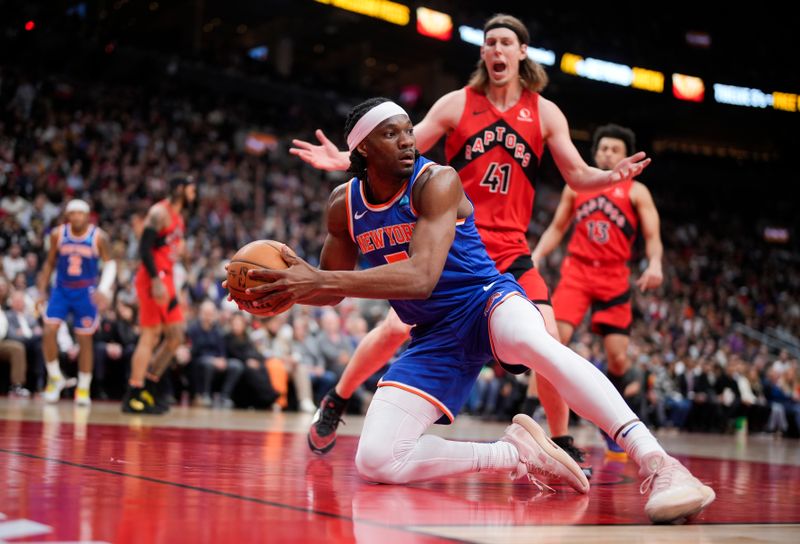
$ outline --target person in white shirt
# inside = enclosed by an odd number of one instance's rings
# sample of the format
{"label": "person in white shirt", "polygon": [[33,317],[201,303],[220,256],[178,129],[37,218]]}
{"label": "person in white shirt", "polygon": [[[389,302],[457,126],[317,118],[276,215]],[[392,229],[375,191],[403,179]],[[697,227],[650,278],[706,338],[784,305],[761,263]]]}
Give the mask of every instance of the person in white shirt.
{"label": "person in white shirt", "polygon": [[10,382],[9,395],[24,398],[31,396],[29,390],[25,389],[24,384],[27,367],[27,363],[24,345],[19,341],[7,338],[8,326],[9,324],[4,310],[0,306],[0,361],[8,360],[10,364]]}

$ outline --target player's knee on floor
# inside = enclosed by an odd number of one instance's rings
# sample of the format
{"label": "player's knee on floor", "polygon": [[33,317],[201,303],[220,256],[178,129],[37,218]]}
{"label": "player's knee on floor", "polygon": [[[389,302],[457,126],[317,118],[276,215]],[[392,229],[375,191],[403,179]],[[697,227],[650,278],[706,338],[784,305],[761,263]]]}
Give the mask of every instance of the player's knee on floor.
{"label": "player's knee on floor", "polygon": [[399,464],[395,454],[395,444],[381,439],[371,439],[362,435],[356,455],[356,467],[360,476],[368,481],[389,484],[403,484],[408,482],[408,478],[402,471],[397,469]]}

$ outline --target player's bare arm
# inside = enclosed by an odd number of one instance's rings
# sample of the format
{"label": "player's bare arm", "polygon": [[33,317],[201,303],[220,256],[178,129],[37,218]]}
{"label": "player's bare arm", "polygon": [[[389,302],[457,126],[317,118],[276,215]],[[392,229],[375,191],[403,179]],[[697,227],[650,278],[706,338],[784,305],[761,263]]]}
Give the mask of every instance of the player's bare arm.
{"label": "player's bare arm", "polygon": [[[289,265],[298,267],[296,272],[299,279],[305,273],[312,283],[320,270],[353,270],[356,266],[358,255],[358,249],[349,234],[346,201],[347,192],[349,184],[345,183],[335,188],[329,198],[327,210],[327,226],[328,232],[322,248],[320,260],[320,268],[316,269],[298,257],[292,249],[284,245],[282,249],[282,257]],[[270,306],[273,310],[263,315],[273,315],[279,313],[293,304],[292,295],[274,293],[274,298],[270,298]],[[303,301],[304,304],[322,306],[338,304],[344,297],[332,295],[320,295]],[[222,283],[223,288],[227,289],[227,280]],[[230,295],[228,300],[234,300]]]}
{"label": "player's bare arm", "polygon": [[448,167],[439,167],[426,178],[418,180],[413,197],[418,214],[418,218],[409,247],[409,259],[360,271],[343,271],[315,269],[294,255],[287,248],[283,253],[291,267],[286,270],[253,269],[249,274],[251,278],[269,283],[249,290],[255,293],[262,293],[266,295],[260,303],[255,301],[254,306],[273,306],[276,300],[269,297],[291,294],[290,300],[298,303],[317,304],[321,295],[327,297],[342,297],[349,296],[382,299],[427,299],[438,282],[455,235],[455,226],[460,207],[470,206],[464,195],[459,178],[453,169]]}
{"label": "player's bare arm", "polygon": [[534,266],[538,267],[542,260],[554,250],[560,243],[570,226],[575,196],[575,192],[569,187],[565,186],[560,200],[552,221],[542,235],[532,253],[532,258]]}
{"label": "player's bare arm", "polygon": [[[297,256],[294,251],[284,245],[281,255],[293,270],[295,280],[298,284],[317,285],[320,280],[319,275],[322,270],[353,270],[357,263],[358,249],[349,234],[346,200],[349,184],[345,183],[334,189],[329,199],[327,210],[327,226],[328,232],[321,252],[319,269],[313,267]],[[304,298],[303,303],[317,306],[336,305],[344,298],[343,296],[320,294]],[[277,309],[272,313],[280,313],[279,309],[295,303],[294,293],[282,293],[274,292],[270,306]],[[260,279],[256,274],[255,278]]]}
{"label": "player's bare arm", "polygon": [[60,227],[55,229],[50,233],[50,237],[48,253],[39,276],[37,285],[38,295],[37,306],[41,306],[46,302],[48,288],[51,276],[56,263],[58,251],[58,246]]}
{"label": "player's bare arm", "polygon": [[115,262],[112,257],[109,238],[106,232],[98,228],[96,233],[98,253],[103,264],[100,282],[97,289],[92,296],[99,309],[104,310],[110,303],[113,298],[113,293],[112,289],[116,278],[117,267]]}
{"label": "player's bare arm", "polygon": [[446,94],[437,100],[425,116],[422,121],[414,125],[417,149],[423,154],[430,149],[444,136],[458,125],[466,103],[466,91],[462,88]]}
{"label": "player's bare arm", "polygon": [[154,205],[149,210],[145,220],[144,230],[140,242],[140,256],[147,272],[151,279],[151,296],[160,304],[166,304],[168,295],[167,290],[160,277],[156,268],[153,256],[153,250],[157,234],[161,230],[168,224],[169,218],[166,209],[160,205]]}
{"label": "player's bare arm", "polygon": [[[422,154],[433,147],[438,141],[458,124],[466,102],[466,93],[464,89],[458,89],[443,96],[436,101],[422,121],[414,126],[414,133],[416,137],[417,148]],[[340,151],[327,137],[322,130],[318,129],[314,133],[321,144],[317,145],[300,139],[291,140],[293,147],[289,150],[291,154],[297,156],[315,168],[328,171],[346,171],[350,164],[348,151]]]}
{"label": "player's bare arm", "polygon": [[660,235],[660,218],[651,194],[645,185],[639,182],[635,182],[630,193],[631,200],[639,219],[642,233],[645,243],[645,251],[648,261],[648,266],[642,274],[636,281],[636,285],[642,292],[659,287],[663,281],[662,261],[663,251],[663,246]]}
{"label": "player's bare arm", "polygon": [[639,152],[620,161],[612,170],[606,171],[590,166],[584,161],[575,147],[570,137],[568,124],[566,118],[559,108],[552,102],[540,96],[539,101],[540,114],[543,136],[552,154],[559,171],[569,186],[577,192],[589,192],[601,190],[622,181],[636,177],[651,161],[644,152]]}

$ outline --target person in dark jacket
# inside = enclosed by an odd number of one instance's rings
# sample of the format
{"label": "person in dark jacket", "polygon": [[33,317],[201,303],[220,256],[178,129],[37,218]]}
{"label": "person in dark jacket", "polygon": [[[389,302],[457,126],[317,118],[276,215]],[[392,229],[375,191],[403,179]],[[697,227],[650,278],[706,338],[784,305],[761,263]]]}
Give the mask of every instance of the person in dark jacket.
{"label": "person in dark jacket", "polygon": [[247,331],[247,316],[242,313],[235,313],[230,319],[230,330],[225,336],[225,345],[228,361],[239,361],[243,367],[243,372],[238,385],[234,391],[232,398],[236,406],[243,407],[269,408],[274,402],[279,397],[272,385],[266,368],[265,361],[249,337]]}
{"label": "person in dark jacket", "polygon": [[224,335],[218,323],[218,311],[213,302],[206,300],[200,305],[199,318],[189,328],[187,336],[191,344],[191,363],[193,370],[195,397],[194,402],[195,406],[210,407],[213,403],[211,395],[214,378],[219,374],[223,375],[223,382],[221,387],[219,404],[227,409],[233,407],[231,396],[245,367],[241,360],[227,358]]}
{"label": "person in dark jacket", "polygon": [[[97,389],[96,394],[98,398],[120,397],[130,369],[131,358],[137,342],[138,338],[134,322],[134,311],[132,307],[123,301],[118,301],[114,311],[107,312],[103,315],[99,328],[95,335],[94,350],[94,377],[93,384]],[[118,375],[124,378],[117,383],[110,375]]]}

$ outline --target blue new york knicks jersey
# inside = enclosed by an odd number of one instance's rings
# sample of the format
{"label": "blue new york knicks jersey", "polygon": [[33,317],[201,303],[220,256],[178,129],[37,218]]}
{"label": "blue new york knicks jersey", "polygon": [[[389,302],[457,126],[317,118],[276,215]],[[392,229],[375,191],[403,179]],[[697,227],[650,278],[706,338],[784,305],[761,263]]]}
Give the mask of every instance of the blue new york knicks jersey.
{"label": "blue new york knicks jersey", "polygon": [[79,237],[73,235],[68,224],[60,226],[57,254],[56,273],[56,282],[47,305],[44,318],[46,322],[57,324],[64,320],[71,314],[74,319],[75,331],[79,334],[93,334],[97,327],[99,316],[92,295],[98,280],[99,259],[98,242],[99,230],[91,224],[84,235]]}
{"label": "blue new york knicks jersey", "polygon": [[93,225],[89,225],[87,231],[83,236],[77,237],[72,234],[69,224],[64,224],[60,234],[56,271],[56,286],[68,288],[86,288],[95,286],[98,278],[99,262],[99,253],[97,247],[97,228]]}
{"label": "blue new york knicks jersey", "polygon": [[[444,413],[438,423],[450,423],[466,400],[483,365],[493,359],[488,324],[493,310],[510,296],[525,293],[510,274],[500,274],[489,257],[476,229],[473,212],[467,218],[457,221],[454,240],[450,248],[441,276],[430,297],[424,300],[389,300],[403,322],[414,325],[411,344],[381,379],[379,386],[398,387],[424,397]],[[416,162],[410,179],[389,202],[373,206],[366,201],[364,181],[354,177],[347,189],[347,211],[351,236],[370,266],[378,266],[409,258],[409,245],[417,219],[412,200],[414,184],[421,174],[435,163],[421,157]]]}
{"label": "blue new york knicks jersey", "polygon": [[[449,252],[440,278],[428,300],[390,300],[391,304],[403,321],[409,324],[422,324],[438,322],[442,319],[456,317],[465,304],[483,292],[474,288],[487,286],[501,277],[488,255],[476,229],[473,212],[466,218],[457,221],[455,238]],[[366,201],[364,181],[354,178],[349,184],[347,200],[351,234],[360,251],[371,267],[383,265],[409,258],[409,245],[417,219],[412,200],[414,184],[421,174],[435,163],[423,157],[418,157],[409,180],[388,203],[373,206]]]}

